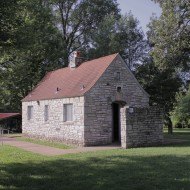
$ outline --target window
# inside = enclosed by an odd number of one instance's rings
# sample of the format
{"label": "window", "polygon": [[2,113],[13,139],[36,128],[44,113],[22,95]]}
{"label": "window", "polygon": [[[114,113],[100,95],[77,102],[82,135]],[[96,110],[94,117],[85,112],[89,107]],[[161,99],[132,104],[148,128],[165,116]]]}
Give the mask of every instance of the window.
{"label": "window", "polygon": [[117,87],[117,92],[120,93],[121,93],[122,88],[121,87]]}
{"label": "window", "polygon": [[33,106],[28,106],[27,109],[27,114],[28,120],[31,120],[33,117]]}
{"label": "window", "polygon": [[116,72],[115,75],[115,79],[118,81],[120,81],[121,75],[120,77],[120,72]]}
{"label": "window", "polygon": [[64,104],[63,107],[63,120],[64,122],[69,121],[73,121],[73,104]]}
{"label": "window", "polygon": [[49,120],[49,106],[47,105],[45,105],[44,110],[44,120],[47,121]]}

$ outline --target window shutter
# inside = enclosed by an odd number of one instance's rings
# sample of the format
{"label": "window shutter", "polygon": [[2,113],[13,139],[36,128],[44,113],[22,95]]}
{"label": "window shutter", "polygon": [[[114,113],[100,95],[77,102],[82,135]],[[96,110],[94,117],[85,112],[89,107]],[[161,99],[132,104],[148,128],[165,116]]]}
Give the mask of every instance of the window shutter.
{"label": "window shutter", "polygon": [[73,105],[71,103],[71,121],[73,121]]}
{"label": "window shutter", "polygon": [[65,123],[66,119],[66,105],[63,105],[63,120]]}
{"label": "window shutter", "polygon": [[30,119],[34,118],[33,117],[33,106],[31,106],[31,115]]}
{"label": "window shutter", "polygon": [[48,121],[49,117],[49,106],[47,105],[45,105],[44,112],[44,120],[47,121]]}
{"label": "window shutter", "polygon": [[30,120],[30,112],[29,114],[30,110],[28,105],[27,110],[27,119]]}

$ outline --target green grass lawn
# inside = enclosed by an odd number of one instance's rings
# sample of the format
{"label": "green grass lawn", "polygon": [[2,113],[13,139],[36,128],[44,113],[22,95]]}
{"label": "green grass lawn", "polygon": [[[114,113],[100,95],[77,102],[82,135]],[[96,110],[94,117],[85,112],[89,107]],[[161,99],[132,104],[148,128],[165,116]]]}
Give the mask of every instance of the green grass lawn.
{"label": "green grass lawn", "polygon": [[48,190],[93,190],[97,189],[106,190],[157,190],[190,190],[190,132],[186,132],[182,135],[179,135],[183,132],[177,132],[173,135],[178,138],[186,138],[187,142],[177,145],[169,145],[162,147],[140,148],[124,150],[121,149],[108,151],[99,151],[91,153],[85,153],[61,156],[53,157],[47,157],[34,154],[13,147],[5,146],[0,146],[0,189],[9,190],[7,189],[29,190],[33,189]]}
{"label": "green grass lawn", "polygon": [[66,145],[62,143],[57,142],[53,142],[45,140],[41,140],[37,139],[29,138],[21,136],[17,136],[19,137],[16,137],[16,139],[22,141],[29,142],[42,145],[53,147],[63,149],[68,149],[73,147]]}
{"label": "green grass lawn", "polygon": [[190,140],[190,128],[186,128],[182,129],[180,128],[176,128],[175,127],[174,132],[172,135],[168,135],[167,133],[167,129],[164,129],[164,137],[168,138],[169,139],[179,139],[186,140]]}

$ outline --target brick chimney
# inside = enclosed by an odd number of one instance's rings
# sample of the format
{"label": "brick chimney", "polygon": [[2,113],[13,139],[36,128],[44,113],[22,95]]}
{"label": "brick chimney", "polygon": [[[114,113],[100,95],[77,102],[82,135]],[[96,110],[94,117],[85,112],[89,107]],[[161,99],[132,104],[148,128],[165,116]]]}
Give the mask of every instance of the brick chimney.
{"label": "brick chimney", "polygon": [[80,66],[80,65],[83,61],[84,60],[81,56],[81,52],[79,51],[74,51],[71,57],[69,65],[70,68],[75,68],[79,66]]}

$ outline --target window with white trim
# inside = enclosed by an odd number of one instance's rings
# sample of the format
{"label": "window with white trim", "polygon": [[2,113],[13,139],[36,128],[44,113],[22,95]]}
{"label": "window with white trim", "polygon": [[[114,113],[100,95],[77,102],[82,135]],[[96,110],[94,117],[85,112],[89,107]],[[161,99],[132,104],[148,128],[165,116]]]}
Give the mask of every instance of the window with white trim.
{"label": "window with white trim", "polygon": [[73,104],[64,104],[63,107],[63,121],[65,122],[69,121],[73,121]]}
{"label": "window with white trim", "polygon": [[28,120],[34,119],[33,118],[33,106],[28,106],[27,109],[27,116]]}
{"label": "window with white trim", "polygon": [[44,110],[44,120],[47,121],[49,120],[49,106],[47,105],[45,105]]}

